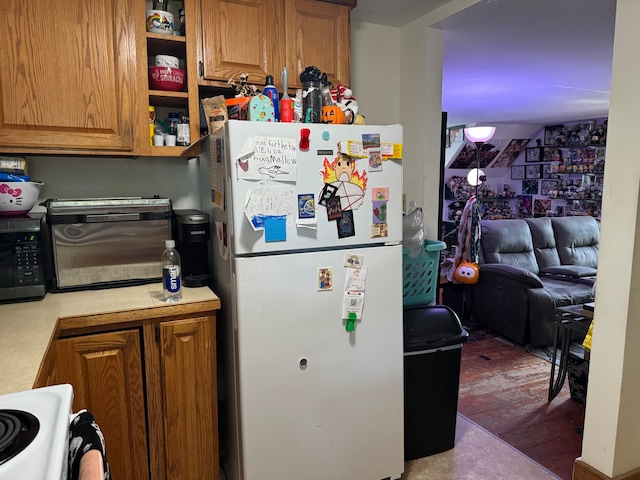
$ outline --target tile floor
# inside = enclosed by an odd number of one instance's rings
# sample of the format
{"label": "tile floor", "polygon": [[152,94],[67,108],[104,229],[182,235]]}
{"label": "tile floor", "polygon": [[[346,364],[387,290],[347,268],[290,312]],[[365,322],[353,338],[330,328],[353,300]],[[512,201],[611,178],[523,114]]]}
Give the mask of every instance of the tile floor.
{"label": "tile floor", "polygon": [[455,447],[448,451],[407,462],[401,480],[556,480],[560,478],[506,443],[458,413],[456,424],[456,434]]}

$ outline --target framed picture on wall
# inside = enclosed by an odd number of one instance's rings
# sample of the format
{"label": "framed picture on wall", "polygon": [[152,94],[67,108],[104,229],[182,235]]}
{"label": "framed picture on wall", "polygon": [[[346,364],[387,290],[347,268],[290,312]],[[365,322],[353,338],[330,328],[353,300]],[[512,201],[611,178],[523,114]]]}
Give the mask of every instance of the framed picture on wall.
{"label": "framed picture on wall", "polygon": [[537,179],[541,178],[541,165],[526,165],[525,172],[525,178],[528,179]]}
{"label": "framed picture on wall", "polygon": [[562,158],[562,153],[561,149],[548,147],[544,147],[543,150],[543,154],[542,161],[549,162],[556,161],[560,161]]}
{"label": "framed picture on wall", "polygon": [[530,147],[525,149],[525,162],[538,162],[542,161],[543,157],[543,147]]}
{"label": "framed picture on wall", "polygon": [[516,165],[511,167],[511,179],[524,179],[525,177],[525,165]]}
{"label": "framed picture on wall", "polygon": [[517,198],[517,218],[528,218],[532,216],[532,195],[517,195],[516,200]]}
{"label": "framed picture on wall", "polygon": [[542,179],[558,179],[559,177],[558,173],[557,172],[557,168],[554,169],[554,166],[551,164],[543,164],[542,167]]}
{"label": "framed picture on wall", "polygon": [[540,181],[540,194],[543,195],[553,196],[557,196],[558,184],[558,180],[544,180],[544,179]]}
{"label": "framed picture on wall", "polygon": [[538,180],[532,180],[526,179],[522,181],[522,194],[525,195],[537,195],[538,193]]}
{"label": "framed picture on wall", "polygon": [[545,126],[544,139],[544,144],[548,146],[564,146],[567,141],[567,133],[566,129],[564,125],[554,125],[550,126]]}
{"label": "framed picture on wall", "polygon": [[541,217],[546,216],[551,210],[551,199],[534,199],[534,217]]}
{"label": "framed picture on wall", "polygon": [[464,125],[457,126],[453,126],[448,129],[449,135],[449,144],[458,143],[464,141],[465,138],[464,133]]}

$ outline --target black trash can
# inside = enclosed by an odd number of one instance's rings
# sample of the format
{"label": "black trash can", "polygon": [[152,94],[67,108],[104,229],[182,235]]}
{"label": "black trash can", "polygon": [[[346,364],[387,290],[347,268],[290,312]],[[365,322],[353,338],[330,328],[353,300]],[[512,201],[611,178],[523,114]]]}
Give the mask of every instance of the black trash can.
{"label": "black trash can", "polygon": [[459,317],[452,309],[444,305],[430,305],[403,310],[404,335],[404,439],[405,461],[428,456],[448,450],[454,446],[459,386],[461,356],[463,343],[468,340],[468,333],[462,328]]}

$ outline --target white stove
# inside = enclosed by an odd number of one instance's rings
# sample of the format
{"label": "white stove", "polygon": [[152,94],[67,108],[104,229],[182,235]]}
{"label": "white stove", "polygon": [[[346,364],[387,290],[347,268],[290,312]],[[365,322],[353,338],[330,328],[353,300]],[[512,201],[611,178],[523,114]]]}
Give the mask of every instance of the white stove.
{"label": "white stove", "polygon": [[0,480],[61,480],[67,477],[69,421],[72,410],[73,390],[71,385],[63,384],[10,394],[0,395]]}

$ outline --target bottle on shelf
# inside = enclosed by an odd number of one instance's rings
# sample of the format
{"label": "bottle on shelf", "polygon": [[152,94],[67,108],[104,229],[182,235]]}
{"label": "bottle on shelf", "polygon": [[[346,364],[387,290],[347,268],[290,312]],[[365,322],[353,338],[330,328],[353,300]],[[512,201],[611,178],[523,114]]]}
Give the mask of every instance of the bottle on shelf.
{"label": "bottle on shelf", "polygon": [[274,109],[274,118],[276,122],[280,120],[279,109],[279,94],[274,84],[273,77],[272,75],[266,75],[265,86],[262,92],[271,99]]}
{"label": "bottle on shelf", "polygon": [[182,115],[180,123],[177,124],[177,140],[176,144],[179,146],[188,146],[190,143],[189,117],[183,116]]}
{"label": "bottle on shelf", "polygon": [[155,118],[156,120],[155,107],[153,106],[149,106],[149,114],[150,136],[150,145],[153,145],[153,137],[155,133]]}
{"label": "bottle on shelf", "polygon": [[165,248],[161,258],[162,270],[163,296],[163,301],[170,303],[182,301],[182,282],[181,261],[180,256],[176,249],[174,240],[165,240]]}
{"label": "bottle on shelf", "polygon": [[169,0],[153,0],[153,10],[159,10],[168,11],[168,6]]}
{"label": "bottle on shelf", "polygon": [[171,135],[177,135],[177,126],[180,122],[180,117],[179,113],[173,112],[169,112],[168,115],[167,121],[167,125],[169,128],[169,132],[167,132]]}

